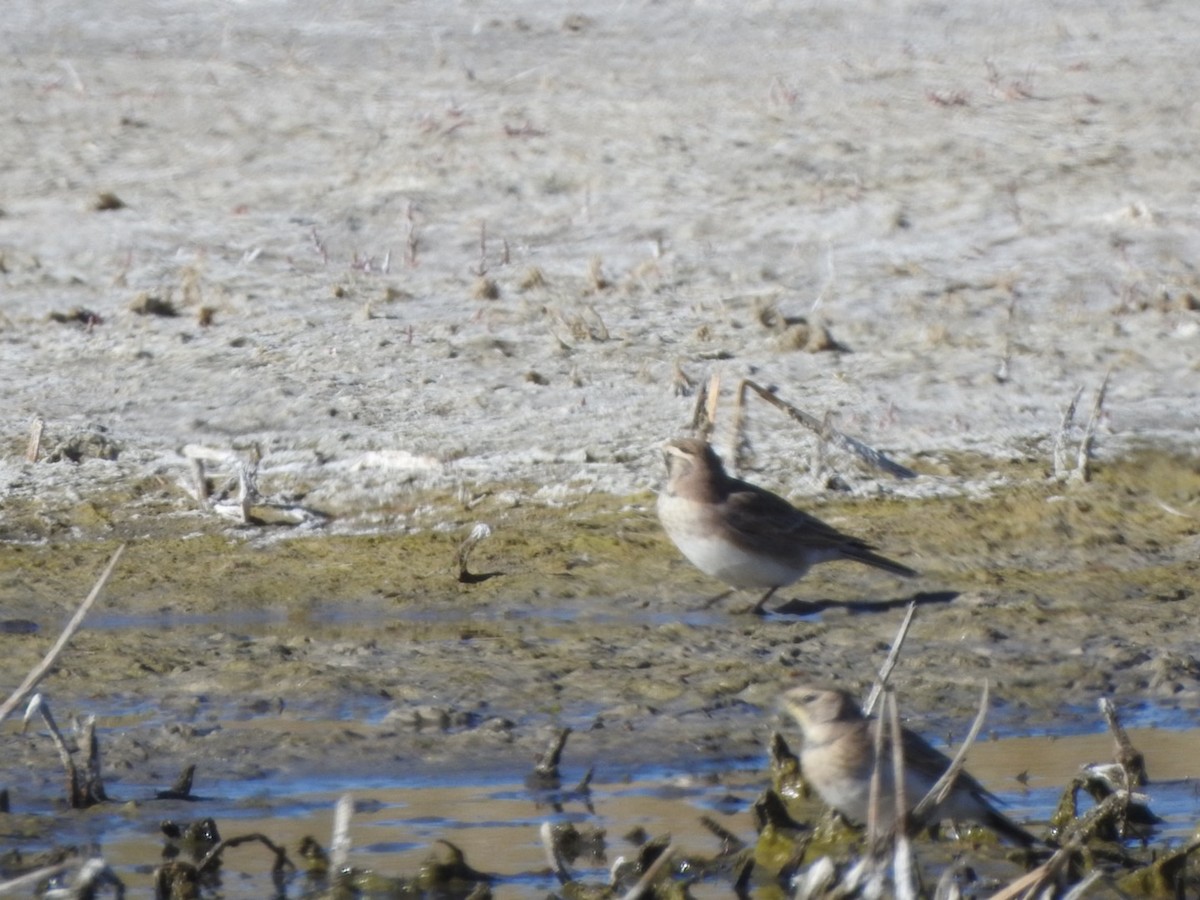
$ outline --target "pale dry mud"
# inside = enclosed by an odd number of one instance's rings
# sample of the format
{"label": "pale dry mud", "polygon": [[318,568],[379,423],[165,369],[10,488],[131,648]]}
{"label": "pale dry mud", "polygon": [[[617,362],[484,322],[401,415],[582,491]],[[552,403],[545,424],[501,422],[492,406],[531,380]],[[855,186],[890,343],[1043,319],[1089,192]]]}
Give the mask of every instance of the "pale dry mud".
{"label": "pale dry mud", "polygon": [[[34,415],[45,419],[47,446],[100,428],[121,447],[121,477],[175,470],[182,445],[260,445],[268,468],[324,508],[393,524],[393,505],[413,483],[455,485],[517,480],[557,493],[643,490],[658,477],[651,450],[689,421],[692,398],[675,394],[683,379],[753,377],[872,444],[908,454],[967,448],[1000,459],[1044,451],[1074,390],[1086,387],[1082,410],[1111,369],[1101,440],[1108,447],[1142,441],[1194,444],[1200,420],[1196,134],[1191,59],[1200,12],[1186,2],[1103,6],[1090,3],[840,3],[780,4],[624,3],[593,12],[545,3],[122,3],[14,3],[2,23],[7,126],[0,133],[3,430],[12,467]],[[753,412],[751,438],[781,479],[795,436],[773,414]],[[819,319],[848,352],[807,353],[786,319]],[[86,490],[6,467],[7,493]],[[129,307],[143,293],[172,303],[179,316],[138,315]],[[47,320],[77,306],[103,320],[89,328]],[[114,193],[126,206],[97,211],[99,194]],[[500,292],[487,300],[478,271]]]}
{"label": "pale dry mud", "polygon": [[[895,682],[912,725],[930,734],[962,735],[987,677],[998,734],[1097,729],[1096,698],[1109,694],[1137,724],[1194,728],[1200,703],[1200,637],[1194,629],[1199,532],[1200,335],[1194,57],[1200,13],[1192,4],[986,3],[623,3],[596,10],[547,3],[121,3],[11,3],[0,23],[0,159],[0,611],[4,682],[15,685],[36,662],[119,542],[131,545],[99,608],[44,685],[60,714],[96,712],[111,777],[165,783],[187,761],[215,779],[338,770],[459,773],[524,770],[557,727],[574,727],[569,752],[600,767],[762,758],[779,690],[801,678],[865,687],[913,596],[922,601]],[[723,377],[717,441],[728,452],[731,386],[746,376],[914,468],[919,478],[894,482],[834,453],[817,466],[813,437],[752,404],[746,473],[923,571],[912,585],[833,565],[786,592],[786,613],[758,622],[701,602],[720,588],[679,560],[652,518],[658,444],[688,425],[697,382]],[[237,526],[202,508],[190,494],[186,447],[262,454],[257,481],[271,509],[304,511],[305,525]],[[1062,410],[1081,386],[1080,419],[1108,375],[1091,482],[1065,485],[1049,477]],[[61,778],[42,735],[4,724],[5,782],[51,797]],[[477,521],[495,529],[469,560],[481,583],[455,580],[454,550]],[[840,350],[806,344],[800,316],[828,329]],[[45,421],[41,461],[24,460],[33,418]],[[178,316],[141,315],[147,296],[170,302]]]}

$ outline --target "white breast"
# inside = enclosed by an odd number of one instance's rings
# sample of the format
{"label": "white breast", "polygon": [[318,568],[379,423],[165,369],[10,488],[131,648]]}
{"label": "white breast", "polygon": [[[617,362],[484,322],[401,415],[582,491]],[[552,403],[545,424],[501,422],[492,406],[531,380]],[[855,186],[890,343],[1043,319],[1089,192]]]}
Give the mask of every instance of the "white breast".
{"label": "white breast", "polygon": [[690,562],[702,571],[734,587],[768,588],[788,585],[802,576],[809,566],[798,558],[779,562],[747,551],[729,541],[724,541],[711,534],[711,525],[702,515],[698,515],[690,502],[666,495],[660,495],[658,505],[660,518],[668,535]]}

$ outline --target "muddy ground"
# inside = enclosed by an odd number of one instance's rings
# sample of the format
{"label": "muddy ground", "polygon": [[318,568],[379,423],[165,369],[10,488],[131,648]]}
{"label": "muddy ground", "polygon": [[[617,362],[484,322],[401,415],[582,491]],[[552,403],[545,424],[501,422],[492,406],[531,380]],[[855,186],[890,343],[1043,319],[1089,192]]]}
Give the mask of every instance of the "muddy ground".
{"label": "muddy ground", "polygon": [[[701,602],[719,588],[678,558],[650,512],[651,496],[591,497],[563,507],[530,505],[501,509],[485,499],[468,512],[440,506],[442,519],[459,527],[400,535],[287,535],[281,526],[236,526],[179,511],[193,504],[180,490],[163,490],[109,510],[103,538],[4,545],[0,578],[5,595],[7,668],[15,673],[32,668],[120,539],[130,544],[104,599],[45,685],[61,709],[117,717],[105,740],[106,765],[144,777],[193,761],[220,778],[312,770],[337,755],[341,768],[395,766],[397,773],[528,765],[557,727],[575,728],[571,752],[602,765],[756,757],[777,721],[773,704],[780,691],[798,677],[866,687],[912,598],[920,604],[895,682],[914,724],[934,734],[954,735],[969,723],[984,678],[996,701],[990,724],[1002,734],[1096,729],[1095,700],[1110,695],[1138,724],[1185,724],[1200,705],[1200,643],[1186,623],[1197,571],[1195,518],[1178,514],[1200,495],[1200,464],[1145,452],[1124,462],[1100,465],[1089,484],[1058,486],[1028,463],[1015,485],[978,497],[917,501],[826,501],[816,508],[833,522],[848,523],[923,570],[915,586],[842,564],[822,567],[784,595],[778,613],[762,621],[738,612],[751,598],[735,596],[705,611]],[[479,583],[459,583],[454,555],[472,523],[483,519],[495,529],[467,560]],[[35,737],[10,735],[9,766],[44,768],[47,748]]]}

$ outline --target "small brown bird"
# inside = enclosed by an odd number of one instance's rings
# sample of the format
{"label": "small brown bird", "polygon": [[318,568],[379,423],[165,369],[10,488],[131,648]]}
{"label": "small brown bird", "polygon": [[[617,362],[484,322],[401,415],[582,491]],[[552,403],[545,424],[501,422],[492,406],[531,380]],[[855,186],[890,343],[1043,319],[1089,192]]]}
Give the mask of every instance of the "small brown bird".
{"label": "small brown bird", "polygon": [[[797,687],[784,694],[783,706],[800,727],[803,738],[800,760],[802,775],[826,803],[854,822],[863,823],[867,820],[870,782],[875,763],[872,721],[864,717],[856,701],[844,691]],[[997,811],[992,805],[1000,801],[967,772],[961,771],[946,798],[931,811],[926,819],[931,823],[946,819],[977,822],[1017,845],[1030,846],[1038,840]],[[951,760],[909,729],[902,729],[907,812],[917,805],[951,765]],[[891,743],[885,744],[879,799],[880,827],[889,830],[895,821],[895,791],[891,765]]]}
{"label": "small brown bird", "polygon": [[797,508],[778,495],[728,475],[710,445],[702,439],[675,439],[665,445],[664,455],[668,470],[668,483],[657,499],[657,513],[670,539],[697,568],[735,588],[766,588],[753,610],[758,615],[775,591],[800,579],[813,564],[835,560],[851,560],[879,568],[899,576],[912,577],[919,573],[876,553],[870,544],[841,532]]}

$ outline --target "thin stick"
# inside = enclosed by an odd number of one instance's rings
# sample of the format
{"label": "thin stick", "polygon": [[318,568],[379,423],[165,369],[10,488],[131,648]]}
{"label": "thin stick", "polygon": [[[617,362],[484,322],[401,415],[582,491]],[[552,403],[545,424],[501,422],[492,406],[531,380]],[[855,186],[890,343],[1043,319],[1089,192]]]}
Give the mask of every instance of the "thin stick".
{"label": "thin stick", "polygon": [[331,866],[336,873],[341,873],[346,867],[351,846],[350,831],[350,823],[353,812],[354,803],[352,795],[348,793],[341,796],[336,804],[332,832],[330,850]]}
{"label": "thin stick", "polygon": [[73,809],[81,808],[85,805],[81,802],[78,773],[69,749],[52,713],[48,702],[40,692],[33,697],[24,715],[25,726],[36,715],[40,714],[48,729],[53,743],[58,753],[66,775],[68,806]]}
{"label": "thin stick", "polygon": [[1149,782],[1143,754],[1136,749],[1118,718],[1115,707],[1109,698],[1103,696],[1099,701],[1099,707],[1114,737],[1116,747],[1115,760],[1123,769],[1128,783],[1126,787],[1143,786]]}
{"label": "thin stick", "polygon": [[1079,843],[1068,843],[1060,848],[1044,863],[991,896],[988,900],[1015,900],[1019,897],[1034,897],[1042,886],[1053,880],[1070,859],[1080,848]]}
{"label": "thin stick", "polygon": [[873,850],[879,838],[879,824],[882,787],[883,749],[884,743],[884,717],[880,716],[875,720],[874,739],[874,762],[869,787],[867,825],[867,845]]}
{"label": "thin stick", "polygon": [[1086,896],[1092,885],[1104,875],[1099,869],[1095,869],[1084,877],[1082,881],[1077,884],[1069,891],[1063,895],[1062,900],[1077,900]]}
{"label": "thin stick", "polygon": [[125,894],[125,885],[108,864],[102,857],[92,857],[83,863],[72,887],[72,896],[78,898],[89,898],[97,896],[104,885],[113,886],[115,898],[123,898]]}
{"label": "thin stick", "polygon": [[691,423],[691,431],[706,440],[711,430],[711,423],[708,419],[705,411],[708,397],[708,383],[701,383],[697,389],[695,403],[694,401]]}
{"label": "thin stick", "polygon": [[545,752],[538,760],[533,774],[540,782],[558,782],[560,778],[560,764],[563,751],[572,732],[571,727],[564,727],[556,732]]}
{"label": "thin stick", "polygon": [[711,376],[709,383],[705,411],[710,431],[715,424],[717,416],[717,408],[719,403],[720,387],[720,376],[715,373]]}
{"label": "thin stick", "polygon": [[84,769],[85,776],[82,787],[84,802],[88,805],[108,800],[103,784],[101,769],[100,745],[95,733],[96,719],[95,715],[89,715],[84,723],[80,744],[87,749],[87,757]]}
{"label": "thin stick", "polygon": [[1087,482],[1090,478],[1090,464],[1095,435],[1100,419],[1111,373],[1110,369],[1097,392],[1096,398],[1078,450],[1075,470],[1071,474],[1071,480]]}
{"label": "thin stick", "polygon": [[740,472],[743,466],[747,442],[745,436],[745,422],[746,416],[745,391],[739,384],[739,390],[735,393],[733,414],[732,437],[732,465],[735,472]]}
{"label": "thin stick", "polygon": [[411,268],[415,268],[417,264],[419,242],[413,204],[410,200],[406,207],[407,232],[406,237],[406,263]]}
{"label": "thin stick", "polygon": [[860,441],[826,425],[813,416],[793,406],[750,380],[744,380],[739,383],[738,394],[742,395],[746,389],[752,390],[772,405],[783,411],[793,419],[829,441],[835,446],[855,456],[868,465],[901,479],[908,479],[917,477],[915,472],[893,461],[884,454]]}
{"label": "thin stick", "polygon": [[638,900],[648,889],[661,870],[669,860],[673,850],[673,846],[668,844],[654,862],[647,869],[636,884],[623,896],[620,900]]}
{"label": "thin stick", "polygon": [[880,695],[886,686],[888,680],[897,663],[901,649],[916,611],[916,602],[912,600],[907,607],[905,616],[893,641],[887,657],[868,696],[863,708],[864,715],[869,716],[874,708]]}
{"label": "thin stick", "polygon": [[259,833],[249,833],[222,840],[209,850],[203,858],[197,865],[197,870],[202,873],[207,869],[213,866],[227,848],[234,848],[242,844],[252,842],[259,842],[268,848],[275,856],[275,861],[272,868],[273,873],[280,873],[285,867],[294,868],[287,856],[285,848],[278,845],[268,837]]}
{"label": "thin stick", "polygon": [[1066,445],[1069,433],[1074,417],[1078,402],[1082,395],[1084,389],[1081,385],[1064,411],[1053,451],[1053,469],[1055,479],[1060,481],[1066,479],[1069,473]]}
{"label": "thin stick", "polygon": [[701,383],[697,391],[696,398],[693,408],[691,427],[693,433],[706,440],[711,434],[713,427],[713,398],[719,390],[719,376],[713,375],[707,382]]}
{"label": "thin stick", "polygon": [[40,416],[36,416],[31,423],[29,440],[27,445],[26,454],[26,460],[29,462],[37,462],[40,455],[42,438],[44,427],[44,421]]}
{"label": "thin stick", "polygon": [[672,393],[676,396],[688,396],[695,387],[695,383],[691,377],[687,375],[683,368],[681,359],[676,358],[673,365],[672,382]]}
{"label": "thin stick", "polygon": [[701,389],[696,392],[696,406],[692,408],[691,419],[691,430],[704,440],[708,440],[713,433],[713,428],[716,424],[716,404],[720,403],[721,393],[721,377],[714,372],[709,378],[707,384],[701,385]]}
{"label": "thin stick", "polygon": [[105,569],[88,595],[64,629],[57,641],[40,663],[0,708],[0,722],[4,721],[16,707],[22,703],[45,676],[81,624],[87,613],[98,598],[125,549],[126,545],[122,544],[114,553]]}
{"label": "thin stick", "polygon": [[926,795],[913,810],[912,817],[914,823],[920,823],[928,813],[948,796],[965,763],[966,755],[982,727],[988,711],[989,697],[989,684],[985,679],[980,701],[980,708],[972,727],[947,770],[930,789]]}
{"label": "thin stick", "polygon": [[243,462],[238,465],[237,473],[238,477],[238,502],[242,524],[251,524],[251,512],[253,505],[257,499],[257,490],[254,481],[254,474],[251,470],[250,464]]}
{"label": "thin stick", "polygon": [[193,458],[189,460],[190,473],[193,481],[195,496],[201,507],[207,510],[211,508],[208,483],[205,471],[205,464],[203,459]]}
{"label": "thin stick", "polygon": [[15,893],[36,884],[40,881],[58,876],[70,868],[72,863],[66,862],[34,870],[12,879],[0,883],[0,896]]}
{"label": "thin stick", "polygon": [[459,547],[456,553],[457,579],[460,583],[473,583],[480,580],[479,576],[471,575],[468,566],[470,554],[477,544],[492,534],[491,528],[485,523],[476,523],[467,537]]}
{"label": "thin stick", "polygon": [[1014,286],[1010,286],[1009,291],[1010,295],[1007,312],[1007,326],[1005,330],[1003,354],[994,374],[996,381],[1002,384],[1008,382],[1010,375],[1010,368],[1012,353],[1012,341],[1018,292]]}
{"label": "thin stick", "polygon": [[888,713],[892,746],[892,763],[894,790],[894,808],[896,812],[894,824],[893,883],[898,900],[916,900],[917,896],[911,845],[908,838],[907,821],[907,798],[905,788],[905,763],[903,745],[903,737],[895,694],[889,693],[886,704]]}
{"label": "thin stick", "polygon": [[585,312],[590,313],[595,325],[587,321],[585,317],[581,314],[580,318],[585,324],[587,328],[589,336],[592,340],[599,342],[606,342],[611,339],[611,335],[601,316],[594,306],[589,304],[584,307]]}
{"label": "thin stick", "polygon": [[561,884],[565,885],[570,883],[573,879],[569,870],[554,840],[553,833],[553,825],[548,821],[544,821],[541,826],[539,832],[547,863]]}

